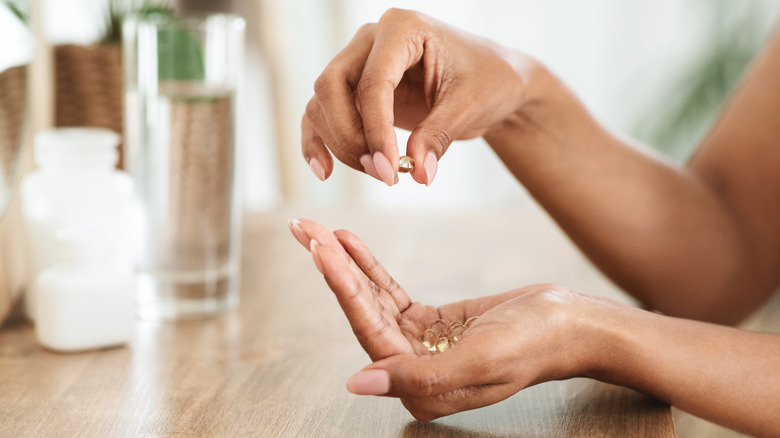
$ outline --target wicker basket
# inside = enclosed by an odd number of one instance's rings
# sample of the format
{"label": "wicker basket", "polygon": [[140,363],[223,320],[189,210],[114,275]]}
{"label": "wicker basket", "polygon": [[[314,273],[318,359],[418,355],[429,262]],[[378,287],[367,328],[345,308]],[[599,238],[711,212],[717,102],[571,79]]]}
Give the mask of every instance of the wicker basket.
{"label": "wicker basket", "polygon": [[8,219],[4,213],[7,207],[7,202],[14,189],[16,180],[16,167],[21,146],[21,131],[23,127],[23,120],[26,96],[26,66],[18,66],[0,72],[0,323],[6,317],[15,298],[15,294],[9,272],[4,235],[7,230]]}
{"label": "wicker basket", "polygon": [[[123,135],[123,79],[121,59],[121,49],[119,45],[95,45],[89,46],[62,45],[54,47],[55,91],[55,126],[90,126],[110,129]],[[120,143],[118,168],[123,168],[122,159],[122,148]]]}

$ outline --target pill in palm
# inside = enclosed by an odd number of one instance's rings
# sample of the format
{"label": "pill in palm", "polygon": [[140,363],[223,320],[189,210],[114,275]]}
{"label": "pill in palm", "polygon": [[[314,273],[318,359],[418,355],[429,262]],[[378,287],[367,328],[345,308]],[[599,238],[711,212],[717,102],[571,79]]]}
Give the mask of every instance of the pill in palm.
{"label": "pill in palm", "polygon": [[438,352],[443,352],[447,350],[451,347],[451,343],[449,338],[446,336],[440,336],[437,341],[435,346],[435,350]]}
{"label": "pill in palm", "polygon": [[440,319],[433,322],[428,329],[424,330],[420,336],[420,340],[429,352],[443,352],[453,347],[457,342],[461,340],[466,330],[477,317],[468,318],[465,322],[453,321],[448,325],[444,320]]}
{"label": "pill in palm", "polygon": [[464,333],[466,329],[465,325],[461,323],[457,323],[452,326],[448,335],[449,338],[452,342],[456,342],[461,340]]}
{"label": "pill in palm", "polygon": [[431,324],[430,329],[431,330],[437,334],[442,334],[446,332],[447,326],[447,324],[442,320],[440,319],[435,321]]}
{"label": "pill in palm", "polygon": [[426,348],[430,351],[436,351],[436,344],[440,336],[430,329],[426,329],[421,336],[421,341]]}

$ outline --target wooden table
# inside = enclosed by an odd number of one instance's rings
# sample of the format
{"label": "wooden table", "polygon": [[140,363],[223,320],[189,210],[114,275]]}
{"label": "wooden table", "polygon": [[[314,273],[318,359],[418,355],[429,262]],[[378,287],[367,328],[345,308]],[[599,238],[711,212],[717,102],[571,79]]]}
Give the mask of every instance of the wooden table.
{"label": "wooden table", "polygon": [[303,214],[334,228],[348,228],[363,237],[388,269],[416,300],[438,304],[478,294],[495,293],[533,282],[554,281],[582,291],[627,300],[585,261],[544,214],[531,207],[513,211],[467,214],[416,214],[369,213],[359,210],[321,212],[292,207],[279,212],[246,215],[243,243],[242,301],[238,311],[217,318],[173,323],[139,322],[133,342],[127,347],[77,354],[57,354],[41,348],[36,342],[33,328],[17,316],[7,321],[0,332],[0,437],[47,436],[109,437],[153,436],[428,437],[580,436],[655,437],[676,436],[669,406],[631,390],[584,379],[545,383],[528,389],[499,404],[426,423],[415,421],[396,399],[352,396],[344,387],[347,377],[368,363],[337,304],[308,255],[289,234],[285,219]]}

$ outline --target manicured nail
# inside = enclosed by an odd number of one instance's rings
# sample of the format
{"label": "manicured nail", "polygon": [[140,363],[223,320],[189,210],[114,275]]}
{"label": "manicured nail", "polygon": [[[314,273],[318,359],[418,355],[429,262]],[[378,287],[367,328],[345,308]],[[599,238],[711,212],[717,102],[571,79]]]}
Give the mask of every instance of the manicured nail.
{"label": "manicured nail", "polygon": [[425,158],[424,163],[424,167],[426,171],[427,179],[426,186],[429,186],[432,182],[435,176],[437,171],[438,161],[434,152],[428,151]]}
{"label": "manicured nail", "polygon": [[320,273],[324,274],[322,263],[318,249],[320,245],[317,241],[312,239],[309,247],[315,266]]}
{"label": "manicured nail", "polygon": [[302,244],[308,250],[310,245],[310,240],[306,234],[300,226],[300,221],[297,219],[288,220],[288,226],[291,232],[298,242]]}
{"label": "manicured nail", "polygon": [[370,369],[368,370],[360,371],[349,378],[346,384],[347,390],[352,393],[360,395],[382,395],[387,393],[390,388],[390,377],[387,371],[379,369]]}
{"label": "manicured nail", "polygon": [[393,186],[394,177],[395,173],[390,162],[385,155],[380,152],[376,152],[373,156],[374,164],[378,173],[381,178],[381,180],[389,186]]}
{"label": "manicured nail", "polygon": [[311,169],[315,176],[323,182],[326,178],[325,171],[318,159],[314,158],[312,158],[309,163]]}
{"label": "manicured nail", "polygon": [[376,168],[373,160],[370,154],[366,154],[360,157],[360,162],[363,166],[366,173],[371,176],[378,180],[382,181],[382,179],[379,175]]}

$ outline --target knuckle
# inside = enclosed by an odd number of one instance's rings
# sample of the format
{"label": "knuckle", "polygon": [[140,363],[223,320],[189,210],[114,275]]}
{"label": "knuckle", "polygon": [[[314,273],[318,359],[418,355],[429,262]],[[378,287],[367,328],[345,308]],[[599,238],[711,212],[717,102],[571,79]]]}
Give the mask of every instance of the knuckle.
{"label": "knuckle", "polygon": [[410,23],[415,24],[421,21],[422,14],[416,11],[392,7],[386,10],[380,18],[379,20],[379,24],[387,24]]}
{"label": "knuckle", "polygon": [[442,156],[452,142],[452,137],[445,131],[439,128],[433,127],[427,128],[428,134],[432,139],[434,148],[439,157]]}
{"label": "knuckle", "polygon": [[383,76],[378,72],[371,70],[365,70],[358,83],[356,89],[357,98],[360,99],[376,91],[381,87],[386,86],[393,90],[395,89],[395,85],[391,79]]}
{"label": "knuckle", "polygon": [[567,288],[553,283],[542,283],[537,285],[537,293],[543,298],[549,301],[559,302],[563,302],[569,300],[573,294],[573,292]]}
{"label": "knuckle", "polygon": [[414,394],[419,397],[428,397],[432,396],[436,393],[441,381],[438,374],[429,370],[430,369],[419,367],[421,368],[416,368],[411,378],[411,389]]}
{"label": "knuckle", "polygon": [[362,25],[361,25],[358,29],[355,34],[355,37],[359,37],[358,38],[373,34],[375,30],[376,26],[376,23],[367,23]]}
{"label": "knuckle", "polygon": [[404,20],[408,18],[411,13],[410,11],[398,8],[393,7],[386,10],[380,18],[379,23],[392,22],[400,20]]}
{"label": "knuckle", "polygon": [[318,76],[314,83],[314,92],[318,99],[326,98],[331,94],[334,87],[335,82],[337,79],[338,74],[333,68],[329,66]]}
{"label": "knuckle", "polygon": [[318,102],[317,102],[316,98],[312,98],[307,104],[305,111],[305,117],[312,123],[315,119],[316,114],[320,111],[320,107]]}

